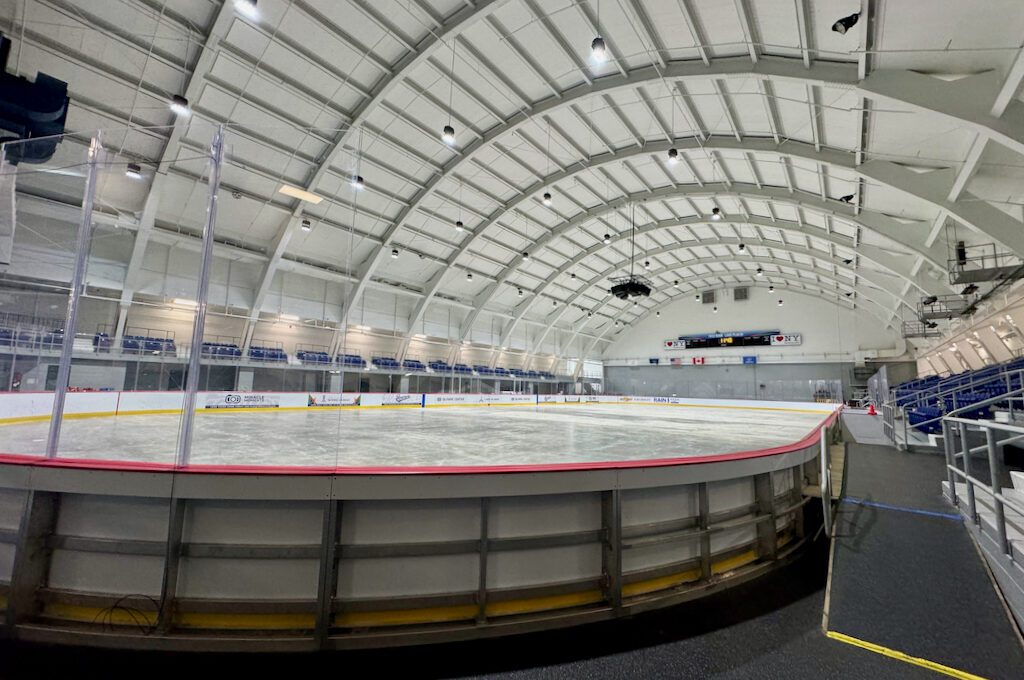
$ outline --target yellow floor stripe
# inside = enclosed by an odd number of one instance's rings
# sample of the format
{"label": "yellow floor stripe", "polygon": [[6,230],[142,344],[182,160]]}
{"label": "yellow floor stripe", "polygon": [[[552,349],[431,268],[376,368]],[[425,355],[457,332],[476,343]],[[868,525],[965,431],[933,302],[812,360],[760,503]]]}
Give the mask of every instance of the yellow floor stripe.
{"label": "yellow floor stripe", "polygon": [[861,640],[844,634],[832,631],[827,631],[826,636],[834,640],[854,646],[891,658],[963,680],[987,680],[981,676],[976,675],[950,667],[925,659],[908,655],[908,654],[879,645]]}

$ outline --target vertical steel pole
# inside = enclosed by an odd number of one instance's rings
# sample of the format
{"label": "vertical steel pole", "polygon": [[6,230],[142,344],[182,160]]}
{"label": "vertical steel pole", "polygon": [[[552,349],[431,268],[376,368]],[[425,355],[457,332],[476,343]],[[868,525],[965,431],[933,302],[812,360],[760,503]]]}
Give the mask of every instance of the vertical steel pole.
{"label": "vertical steel pole", "polygon": [[178,442],[176,465],[182,468],[188,464],[191,451],[196,395],[199,381],[201,350],[208,304],[209,275],[213,257],[213,245],[217,211],[217,196],[219,188],[224,149],[223,126],[219,126],[210,147],[211,163],[207,220],[203,232],[201,262],[197,293],[197,308],[193,330],[186,385],[183,400],[183,410]]}
{"label": "vertical steel pole", "polygon": [[993,428],[986,427],[986,439],[990,473],[990,483],[995,513],[995,523],[999,538],[999,545],[1002,553],[1007,555],[1011,554],[1010,546],[1008,540],[1005,518],[1005,510],[1002,500],[996,496],[1000,494],[1000,481],[1002,474],[1002,465],[998,455]]}
{"label": "vertical steel pole", "polygon": [[950,422],[942,420],[944,450],[946,463],[946,473],[950,491],[950,498],[953,505],[959,509],[957,493],[955,486],[957,478],[951,467],[955,467],[955,457],[952,439],[953,435],[953,428]]}
{"label": "vertical steel pole", "polygon": [[965,423],[959,422],[959,429],[963,459],[963,471],[965,475],[965,479],[967,492],[968,508],[969,517],[972,522],[977,523],[977,516],[975,494],[973,484],[969,478],[971,476],[970,465],[970,450],[967,427]]}
{"label": "vertical steel pole", "polygon": [[87,172],[80,223],[76,247],[75,262],[69,292],[58,371],[47,443],[46,458],[55,458],[58,454],[63,414],[70,374],[73,349],[77,324],[79,299],[83,290],[93,227],[92,217],[98,170],[98,166],[102,159],[103,150],[98,137],[93,137],[88,152]]}
{"label": "vertical steel pole", "polygon": [[831,507],[831,491],[829,482],[828,459],[828,449],[826,428],[822,427],[820,434],[820,455],[821,459],[820,474],[820,484],[823,512],[823,524],[826,536],[831,538],[832,532]]}

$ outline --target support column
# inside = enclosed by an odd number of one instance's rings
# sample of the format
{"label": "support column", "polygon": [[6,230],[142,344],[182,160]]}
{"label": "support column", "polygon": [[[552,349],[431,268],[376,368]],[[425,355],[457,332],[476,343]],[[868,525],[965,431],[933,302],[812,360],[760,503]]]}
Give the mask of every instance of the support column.
{"label": "support column", "polygon": [[59,510],[59,495],[55,493],[31,491],[27,494],[20,524],[6,612],[6,625],[12,630],[17,624],[32,620],[38,614],[39,604],[37,593],[39,588],[46,585],[49,571],[52,548],[47,546],[48,538],[54,534]]}
{"label": "support column", "polygon": [[338,581],[338,546],[340,539],[341,513],[341,502],[333,498],[324,502],[320,561],[318,583],[318,603],[315,634],[318,645],[321,649],[325,649],[330,633],[333,616],[333,603]]}
{"label": "support column", "polygon": [[621,515],[621,492],[617,488],[609,491],[602,492],[602,525],[604,537],[602,553],[602,581],[606,601],[616,610],[621,609],[622,601],[622,566]]}
{"label": "support column", "polygon": [[156,626],[159,633],[166,634],[172,629],[175,613],[175,603],[183,539],[183,534],[186,500],[179,498],[172,498],[170,502],[167,540],[166,542],[161,590]]}

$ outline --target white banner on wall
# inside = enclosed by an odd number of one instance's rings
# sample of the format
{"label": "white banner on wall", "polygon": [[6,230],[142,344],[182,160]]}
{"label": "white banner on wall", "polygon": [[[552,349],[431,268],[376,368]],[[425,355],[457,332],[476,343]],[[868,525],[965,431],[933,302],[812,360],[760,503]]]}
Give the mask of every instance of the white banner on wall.
{"label": "white banner on wall", "polygon": [[233,408],[278,408],[280,404],[279,395],[271,393],[217,393],[206,395],[205,408],[210,409]]}
{"label": "white banner on wall", "polygon": [[802,345],[802,336],[799,334],[779,334],[771,336],[771,346]]}
{"label": "white banner on wall", "polygon": [[361,405],[361,394],[320,393],[309,393],[307,400],[307,407],[327,407],[350,406],[357,406]]}
{"label": "white banner on wall", "polygon": [[686,345],[685,341],[680,340],[676,339],[669,339],[664,341],[663,345],[663,349],[668,350],[686,350]]}
{"label": "white banner on wall", "polygon": [[421,406],[423,398],[421,394],[400,393],[387,393],[382,395],[382,405],[398,405]]}

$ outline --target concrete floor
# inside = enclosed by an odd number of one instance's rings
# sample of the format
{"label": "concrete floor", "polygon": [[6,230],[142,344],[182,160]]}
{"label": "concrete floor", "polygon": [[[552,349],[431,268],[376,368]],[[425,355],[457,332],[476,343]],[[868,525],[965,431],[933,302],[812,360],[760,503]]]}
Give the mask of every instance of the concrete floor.
{"label": "concrete floor", "polygon": [[[602,405],[598,406],[565,406],[309,411],[200,413],[197,419],[191,461],[196,464],[302,465],[319,466],[446,466],[560,463],[628,460],[713,454],[771,447],[799,441],[827,416],[823,413],[663,406]],[[179,415],[136,415],[64,421],[60,451],[63,457],[174,462]],[[36,455],[44,453],[48,422],[0,426],[0,452]]]}

